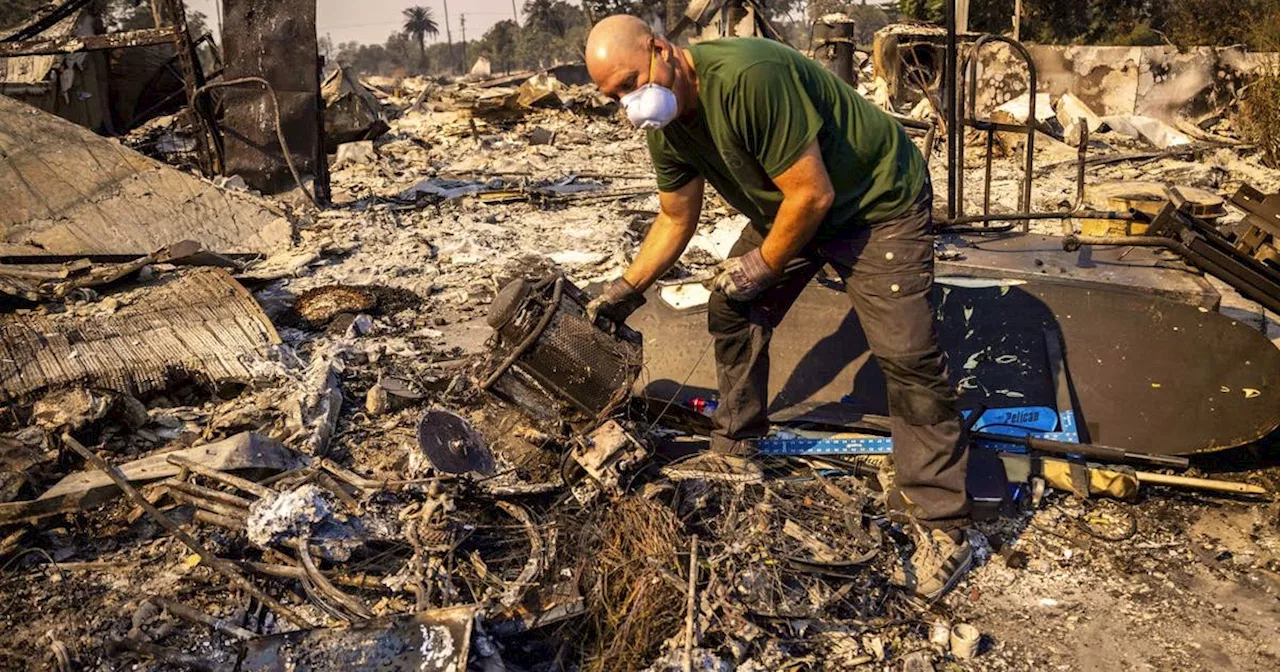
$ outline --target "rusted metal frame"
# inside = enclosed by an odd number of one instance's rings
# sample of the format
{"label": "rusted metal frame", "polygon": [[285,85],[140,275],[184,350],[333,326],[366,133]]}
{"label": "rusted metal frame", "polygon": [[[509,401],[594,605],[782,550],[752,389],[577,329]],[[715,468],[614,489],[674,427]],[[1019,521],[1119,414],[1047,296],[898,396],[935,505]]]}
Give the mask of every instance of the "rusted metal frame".
{"label": "rusted metal frame", "polygon": [[989,127],[986,132],[985,153],[984,181],[983,200],[983,214],[990,214],[990,201],[992,169],[994,142],[995,133],[994,129]]}
{"label": "rusted metal frame", "polygon": [[324,117],[325,111],[325,102],[323,91],[324,56],[318,54],[317,58],[316,79],[317,84],[316,127],[319,131],[319,140],[314,161],[316,166],[314,183],[315,199],[319,205],[329,206],[332,201],[331,180],[327,155],[325,148],[326,144]]}
{"label": "rusted metal frame", "polygon": [[[963,120],[963,124],[977,128],[987,128],[989,134],[994,130],[1025,131],[1027,135],[1020,210],[1029,213],[1031,204],[1031,190],[1034,166],[1034,142],[1036,127],[1036,96],[1038,88],[1038,72],[1029,51],[1020,42],[1001,35],[985,34],[975,41],[965,60],[966,75],[964,85],[968,92],[968,109],[961,104],[956,116]],[[1028,119],[1026,125],[1000,124],[990,120],[981,120],[968,116],[976,110],[977,92],[978,62],[982,47],[990,42],[1002,42],[1008,45],[1023,59],[1028,71]],[[963,193],[964,155],[965,151],[963,131],[956,133],[956,161],[954,165],[955,179],[957,183],[955,211],[952,217],[958,219],[964,217]],[[988,190],[991,177],[990,151],[988,154],[987,168],[984,177],[984,189]],[[1022,232],[1029,231],[1029,220],[1023,220],[1020,225]],[[963,98],[958,96],[957,100],[963,103]],[[988,210],[984,210],[984,215],[990,214]]]}
{"label": "rusted metal frame", "polygon": [[[206,79],[211,80],[215,79],[222,74],[222,60],[210,33],[206,34],[195,40],[194,44],[197,48],[201,42],[208,42],[211,46],[211,51],[217,64],[217,69],[212,72],[206,74]],[[163,107],[179,96],[187,93],[183,90],[174,92],[147,108],[143,111],[134,115],[139,118],[149,117],[151,113]],[[179,79],[183,78],[183,74],[174,64],[177,58],[176,54],[165,63],[165,69]],[[125,133],[136,128],[141,125],[137,123],[125,129]],[[216,110],[214,112],[216,119]]]}
{"label": "rusted metal frame", "polygon": [[150,0],[150,6],[154,25],[158,27],[163,24],[163,19],[162,4],[165,0]]}
{"label": "rusted metal frame", "polygon": [[193,120],[201,132],[196,133],[197,153],[207,176],[220,174],[223,161],[223,153],[212,106],[209,101],[200,99],[195,93],[206,83],[190,33],[182,0],[155,0],[167,9],[173,24],[174,44],[187,98],[188,108],[194,116]]}
{"label": "rusted metal frame", "polygon": [[1149,227],[1149,234],[1176,238],[1187,250],[1186,259],[1192,264],[1228,283],[1246,298],[1256,302],[1273,312],[1280,312],[1280,272],[1257,259],[1236,251],[1230,240],[1210,224],[1169,204]]}
{"label": "rusted metal frame", "polygon": [[41,38],[12,42],[0,42],[0,57],[67,54],[88,51],[116,49],[175,43],[176,37],[174,27],[144,29],[104,35],[78,36],[65,36],[50,38]]}
{"label": "rusted metal frame", "polygon": [[999,213],[982,215],[969,215],[955,218],[949,222],[946,232],[951,233],[959,233],[952,227],[970,224],[1000,221],[1032,220],[1081,218],[1114,220],[1123,221],[1146,221],[1147,218],[1130,212],[1081,210],[1081,211]]}
{"label": "rusted metal frame", "polygon": [[1188,253],[1187,248],[1179,241],[1161,236],[1099,236],[1071,235],[1063,238],[1063,250],[1070,252],[1077,251],[1081,246],[1088,245],[1113,246],[1161,247],[1182,254]]}
{"label": "rusted metal frame", "polygon": [[981,131],[996,132],[994,131],[1024,133],[1027,126],[1019,124],[1010,124],[986,120],[980,120],[972,119],[967,121],[967,125]]}
{"label": "rusted metal frame", "polygon": [[[210,175],[217,173],[222,161],[222,155],[212,108],[207,101],[199,102],[194,94],[205,82],[188,28],[184,7],[181,0],[153,0],[153,19],[157,20],[156,27],[103,35],[79,36],[64,36],[53,38],[17,40],[0,41],[0,58],[37,55],[54,55],[103,50],[131,48],[171,43],[174,47],[183,80],[189,108],[196,117],[195,121],[202,131],[196,134],[197,152],[204,171]],[[156,8],[162,4],[169,14],[173,25],[161,27],[159,23],[161,12]],[[72,2],[56,10],[67,15],[79,7],[72,7]],[[43,21],[31,27],[43,26]]]}
{"label": "rusted metal frame", "polygon": [[1274,235],[1280,235],[1280,195],[1273,195],[1269,196],[1248,184],[1242,184],[1231,200],[1232,204],[1260,220],[1259,224],[1261,228]]}
{"label": "rusted metal frame", "polygon": [[936,141],[936,137],[937,125],[931,124],[929,129],[925,133],[923,141],[924,151],[924,157],[926,169],[928,168]]}
{"label": "rusted metal frame", "polygon": [[[235,79],[218,81],[206,83],[195,90],[193,95],[199,98],[215,89],[252,84],[264,87],[273,106],[276,136],[281,146],[284,161],[298,189],[316,209],[321,208],[316,196],[306,189],[299,172],[292,158],[293,154],[286,139],[281,117],[281,107],[278,96],[273,86],[265,78],[254,76],[248,76]],[[208,100],[210,96],[204,96],[204,100]]]}

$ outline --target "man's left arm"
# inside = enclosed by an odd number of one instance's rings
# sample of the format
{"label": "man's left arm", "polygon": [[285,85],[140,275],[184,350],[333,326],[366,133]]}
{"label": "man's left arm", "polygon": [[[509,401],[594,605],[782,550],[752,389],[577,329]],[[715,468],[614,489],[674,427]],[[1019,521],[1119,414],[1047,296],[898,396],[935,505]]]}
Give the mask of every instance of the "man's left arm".
{"label": "man's left arm", "polygon": [[784,196],[772,226],[760,248],[760,253],[764,261],[773,271],[780,273],[814,236],[834,202],[834,191],[816,140],[811,142],[798,159],[772,180]]}

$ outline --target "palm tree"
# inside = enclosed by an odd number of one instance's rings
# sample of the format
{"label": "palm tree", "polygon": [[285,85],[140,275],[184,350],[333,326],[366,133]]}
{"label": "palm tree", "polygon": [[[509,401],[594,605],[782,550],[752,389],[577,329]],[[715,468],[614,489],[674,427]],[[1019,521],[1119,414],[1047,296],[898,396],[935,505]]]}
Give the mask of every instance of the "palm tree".
{"label": "palm tree", "polygon": [[418,43],[420,48],[420,65],[424,70],[426,66],[425,37],[429,35],[433,37],[438,36],[439,28],[434,19],[431,8],[422,6],[414,6],[403,10],[404,24],[404,29],[408,35]]}

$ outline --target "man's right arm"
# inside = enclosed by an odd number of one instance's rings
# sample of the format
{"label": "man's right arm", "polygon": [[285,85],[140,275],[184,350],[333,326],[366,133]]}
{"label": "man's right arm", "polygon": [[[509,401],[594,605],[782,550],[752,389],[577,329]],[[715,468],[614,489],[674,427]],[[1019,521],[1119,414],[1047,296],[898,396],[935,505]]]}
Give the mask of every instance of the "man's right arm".
{"label": "man's right arm", "polygon": [[642,244],[640,250],[623,277],[636,291],[643,292],[669,270],[676,263],[695,233],[702,208],[705,180],[700,175],[673,192],[659,192],[660,211]]}

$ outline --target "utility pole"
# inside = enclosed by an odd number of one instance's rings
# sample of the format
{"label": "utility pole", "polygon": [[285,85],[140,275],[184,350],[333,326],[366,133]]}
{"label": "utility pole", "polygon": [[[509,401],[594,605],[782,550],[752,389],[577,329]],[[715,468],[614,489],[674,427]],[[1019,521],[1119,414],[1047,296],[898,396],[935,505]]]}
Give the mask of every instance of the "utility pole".
{"label": "utility pole", "polygon": [[1012,27],[1013,33],[1013,39],[1017,41],[1021,40],[1020,34],[1022,9],[1023,0],[1015,0],[1015,12],[1013,18],[1013,23]]}
{"label": "utility pole", "polygon": [[447,48],[446,53],[452,56],[452,43],[447,0],[443,0],[446,29]]}
{"label": "utility pole", "polygon": [[467,41],[465,31],[465,13],[460,15],[461,39],[461,50],[460,71],[465,74],[467,71]]}
{"label": "utility pole", "polygon": [[514,22],[519,26],[519,17],[515,0],[512,0],[513,18]]}

